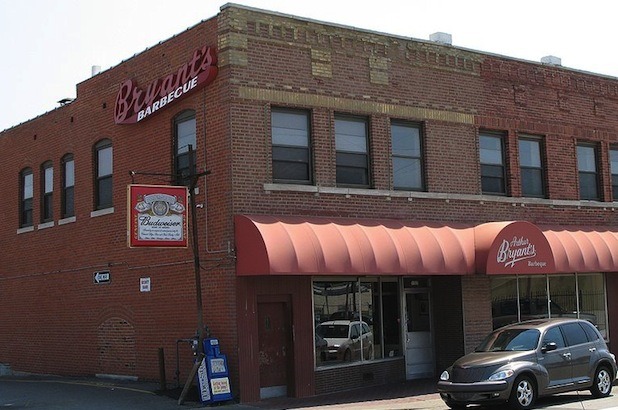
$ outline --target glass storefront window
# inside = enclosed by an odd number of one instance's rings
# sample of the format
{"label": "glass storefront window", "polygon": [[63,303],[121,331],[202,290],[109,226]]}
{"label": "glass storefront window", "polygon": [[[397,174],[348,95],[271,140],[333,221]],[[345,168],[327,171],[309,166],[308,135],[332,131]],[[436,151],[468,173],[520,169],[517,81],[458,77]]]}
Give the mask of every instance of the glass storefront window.
{"label": "glass storefront window", "polygon": [[607,319],[605,294],[604,277],[600,274],[578,274],[577,279],[578,289],[579,317],[591,321],[599,330],[602,336],[606,339],[608,338],[607,331]]}
{"label": "glass storefront window", "polygon": [[316,367],[326,366],[384,358],[385,347],[389,356],[399,355],[401,351],[399,336],[399,325],[396,319],[399,317],[398,286],[397,282],[384,282],[381,289],[378,279],[371,281],[363,277],[363,281],[322,281],[313,283],[313,295],[315,330],[315,347]]}
{"label": "glass storefront window", "polygon": [[492,316],[494,329],[515,322],[539,318],[556,317],[578,317],[589,321],[597,327],[603,336],[607,339],[607,312],[606,308],[604,278],[602,274],[572,274],[570,275],[525,275],[513,277],[498,277],[492,278]]}

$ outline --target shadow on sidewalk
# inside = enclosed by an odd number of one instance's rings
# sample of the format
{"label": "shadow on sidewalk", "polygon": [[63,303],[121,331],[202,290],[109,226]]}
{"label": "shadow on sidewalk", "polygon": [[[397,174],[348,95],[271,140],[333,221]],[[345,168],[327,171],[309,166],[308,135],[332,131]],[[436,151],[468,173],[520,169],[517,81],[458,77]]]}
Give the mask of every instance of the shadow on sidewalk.
{"label": "shadow on sidewalk", "polygon": [[346,404],[360,402],[399,399],[415,396],[422,396],[432,394],[437,394],[436,383],[436,379],[423,379],[421,380],[414,380],[361,388],[340,392],[304,398],[293,398],[283,397],[267,399],[253,403],[246,403],[254,407],[264,409],[289,409],[330,405]]}

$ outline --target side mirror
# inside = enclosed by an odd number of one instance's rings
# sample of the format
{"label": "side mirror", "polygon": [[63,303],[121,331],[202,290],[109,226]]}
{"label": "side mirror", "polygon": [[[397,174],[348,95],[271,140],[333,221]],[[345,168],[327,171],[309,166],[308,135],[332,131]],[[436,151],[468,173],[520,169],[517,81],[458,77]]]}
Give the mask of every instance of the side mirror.
{"label": "side mirror", "polygon": [[542,346],[541,352],[542,351],[544,353],[556,350],[557,348],[557,344],[554,342],[550,342]]}

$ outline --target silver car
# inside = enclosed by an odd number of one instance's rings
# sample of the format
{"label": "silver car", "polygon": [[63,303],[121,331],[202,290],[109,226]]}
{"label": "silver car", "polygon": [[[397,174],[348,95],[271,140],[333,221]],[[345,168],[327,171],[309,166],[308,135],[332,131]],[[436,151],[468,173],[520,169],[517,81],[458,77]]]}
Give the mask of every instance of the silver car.
{"label": "silver car", "polygon": [[437,387],[442,399],[452,409],[464,408],[469,404],[480,404],[507,403],[512,409],[531,409],[538,397],[575,390],[590,390],[594,397],[605,397],[610,394],[617,370],[615,356],[609,352],[606,343],[596,328],[586,320],[566,318],[557,318],[528,321],[503,327],[492,332],[474,352],[462,357],[441,374]]}
{"label": "silver car", "polygon": [[327,343],[326,356],[326,360],[353,361],[364,359],[365,360],[370,359],[373,354],[373,335],[367,323],[359,321],[340,320],[322,322],[316,328],[316,335],[324,339]]}

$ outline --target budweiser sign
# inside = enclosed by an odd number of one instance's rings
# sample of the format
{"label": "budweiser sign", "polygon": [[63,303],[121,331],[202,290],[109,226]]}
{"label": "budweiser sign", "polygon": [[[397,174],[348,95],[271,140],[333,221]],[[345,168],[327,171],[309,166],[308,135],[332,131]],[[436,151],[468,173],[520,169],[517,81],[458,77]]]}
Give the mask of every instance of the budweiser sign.
{"label": "budweiser sign", "polygon": [[181,98],[191,91],[209,84],[215,79],[218,72],[216,55],[211,47],[205,46],[193,52],[193,57],[176,71],[151,83],[145,90],[138,87],[134,80],[127,80],[121,84],[115,103],[114,118],[116,124],[127,124],[136,123],[145,119],[176,100]]}
{"label": "budweiser sign", "polygon": [[187,247],[187,210],[188,196],[187,187],[146,185],[128,185],[128,214],[129,247]]}

